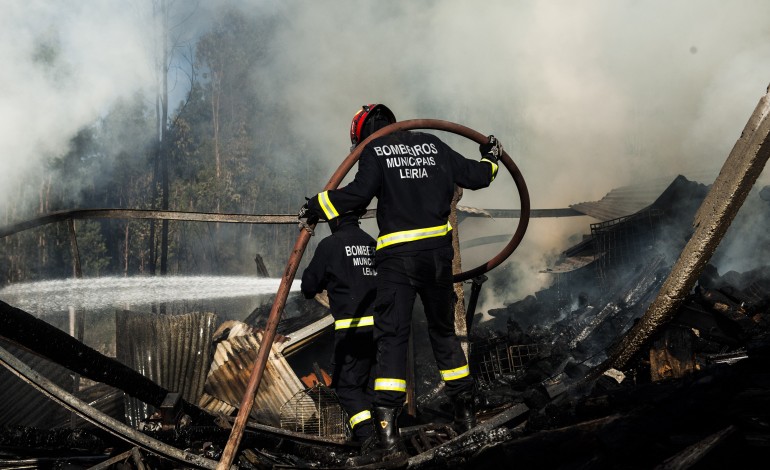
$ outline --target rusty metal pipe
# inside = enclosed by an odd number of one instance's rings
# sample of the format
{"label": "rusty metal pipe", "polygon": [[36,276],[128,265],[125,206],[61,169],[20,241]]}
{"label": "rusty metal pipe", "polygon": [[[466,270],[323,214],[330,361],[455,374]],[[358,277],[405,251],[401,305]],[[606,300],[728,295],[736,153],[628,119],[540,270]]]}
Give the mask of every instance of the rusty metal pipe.
{"label": "rusty metal pipe", "polygon": [[[227,470],[233,461],[238,448],[261,381],[280,318],[300,261],[311,235],[308,230],[301,230],[290,256],[270,312],[257,356],[229,438],[218,465],[217,470]],[[457,134],[479,143],[487,142],[486,136],[464,126],[446,121],[430,119],[417,119],[397,122],[375,132],[354,149],[343,161],[325,186],[323,191],[336,189],[342,180],[357,161],[366,143],[376,138],[399,130],[432,129],[445,131]],[[520,172],[508,154],[504,152],[500,161],[505,165],[516,183],[521,202],[521,217],[512,239],[501,252],[486,263],[471,270],[454,276],[454,283],[475,277],[492,269],[504,261],[515,249],[521,241],[528,225],[530,204],[526,185]]]}

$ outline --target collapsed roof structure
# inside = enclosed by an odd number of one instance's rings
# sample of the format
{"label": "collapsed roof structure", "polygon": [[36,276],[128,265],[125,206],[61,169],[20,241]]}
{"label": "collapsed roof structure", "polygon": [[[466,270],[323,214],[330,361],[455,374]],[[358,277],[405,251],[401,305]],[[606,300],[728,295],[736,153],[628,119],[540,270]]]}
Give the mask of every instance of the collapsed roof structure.
{"label": "collapsed roof structure", "polygon": [[[549,287],[503,308],[489,310],[490,321],[474,323],[471,338],[471,369],[483,391],[482,433],[459,437],[450,429],[451,413],[429,361],[416,362],[416,415],[401,419],[412,453],[410,468],[468,468],[499,459],[513,459],[522,466],[546,468],[579,465],[589,468],[613,468],[618,461],[625,468],[645,468],[687,458],[722,465],[744,463],[767,452],[770,417],[763,404],[770,396],[765,368],[770,320],[770,268],[721,275],[710,265],[677,315],[623,371],[610,371],[589,384],[575,385],[596,365],[650,304],[687,237],[687,226],[709,188],[680,176],[674,179],[651,204],[630,215],[590,225],[591,235],[564,252],[561,262],[550,269],[556,281]],[[258,344],[267,309],[259,308],[242,322],[225,322],[217,328],[211,314],[156,316],[117,311],[117,362],[91,351],[57,329],[3,303],[3,345],[25,363],[94,408],[162,442],[214,460],[220,453]],[[317,455],[335,455],[337,460],[356,451],[345,442],[344,419],[332,396],[320,397],[328,376],[331,341],[329,313],[321,303],[309,303],[293,295],[286,307],[264,385],[259,392],[244,446],[251,449],[238,460],[262,469],[292,461],[294,465],[334,465],[337,461]],[[111,437],[31,388],[28,382],[4,373],[0,412],[5,426],[0,443],[8,460],[62,463],[88,468],[117,455],[160,466],[146,453],[141,457],[117,437]],[[746,204],[754,217],[770,218],[767,202],[755,197]],[[316,409],[324,399],[325,421],[312,412],[288,415],[289,410]],[[415,355],[431,355],[422,341],[415,341]],[[422,320],[418,314],[415,335],[424,334]],[[176,422],[179,414],[190,416],[185,427]],[[294,440],[291,445],[267,445]]]}
{"label": "collapsed roof structure", "polygon": [[[677,176],[652,203],[631,215],[592,224],[590,237],[563,252],[563,259],[550,270],[557,279],[550,287],[500,309],[489,310],[492,320],[473,324],[470,363],[484,396],[481,433],[464,437],[451,434],[449,408],[429,360],[415,363],[416,415],[402,418],[413,454],[409,468],[465,467],[497,459],[515,459],[523,467],[553,468],[571,464],[604,469],[622,461],[625,468],[649,468],[670,459],[709,455],[711,465],[735,464],[765,454],[768,445],[767,376],[761,361],[766,359],[770,318],[770,267],[751,272],[718,274],[711,265],[701,276],[696,289],[671,322],[624,370],[605,374],[589,385],[574,385],[606,357],[608,351],[650,303],[686,238],[688,221],[704,199],[708,186]],[[225,322],[217,328],[212,314],[162,315],[116,311],[116,361],[86,348],[56,328],[3,303],[2,345],[21,361],[100,411],[170,445],[216,459],[247,380],[267,311],[259,308],[242,322]],[[356,450],[345,443],[345,421],[332,396],[320,397],[328,379],[326,359],[331,355],[330,315],[324,305],[292,297],[287,305],[264,385],[260,390],[245,443],[257,469],[292,461],[294,465],[333,465],[335,461],[316,457],[326,451],[339,458]],[[118,455],[133,459],[122,439],[102,433],[81,416],[62,407],[4,370],[0,412],[5,426],[0,439],[7,460],[90,467]],[[768,217],[767,202],[757,198],[748,202],[753,217]],[[324,420],[301,409],[304,402],[314,411],[326,399]],[[422,341],[415,341],[415,356],[431,355]],[[415,335],[424,334],[424,318],[417,314]],[[188,414],[190,423],[179,429],[178,415]],[[623,461],[630,452],[635,462]]]}
{"label": "collapsed roof structure", "polygon": [[[602,210],[587,239],[564,252],[563,263],[550,269],[556,279],[550,287],[501,309],[489,311],[494,320],[472,326],[469,364],[483,391],[478,427],[458,436],[449,425],[451,418],[435,372],[427,361],[414,361],[414,412],[403,415],[401,431],[411,453],[407,468],[474,468],[510,461],[522,468],[718,468],[744,466],[767,457],[770,446],[770,377],[770,268],[721,273],[708,262],[744,202],[763,228],[770,222],[766,200],[748,196],[770,153],[768,102],[764,96],[715,183],[707,186],[677,176],[652,203],[615,218],[611,199],[577,205],[572,210]],[[216,468],[233,423],[232,414],[261,341],[260,330],[265,312],[259,309],[242,322],[216,323],[210,314],[155,316],[118,312],[115,357],[100,353],[48,323],[0,301],[0,361],[6,368],[0,393],[0,449],[3,465],[81,468]],[[360,449],[346,440],[345,419],[327,386],[329,319],[326,309],[292,298],[287,305],[256,402],[239,448],[238,468],[335,468]],[[426,342],[414,340],[414,356],[424,357]],[[767,255],[767,243],[754,248],[758,256]]]}

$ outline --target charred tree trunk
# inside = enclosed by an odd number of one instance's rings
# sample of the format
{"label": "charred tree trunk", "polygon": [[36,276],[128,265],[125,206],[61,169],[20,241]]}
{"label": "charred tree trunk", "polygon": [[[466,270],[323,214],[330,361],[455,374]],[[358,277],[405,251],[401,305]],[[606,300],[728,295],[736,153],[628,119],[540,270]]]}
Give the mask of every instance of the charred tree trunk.
{"label": "charred tree trunk", "polygon": [[[168,159],[169,148],[168,141],[168,85],[169,51],[168,39],[169,35],[169,9],[167,0],[161,0],[161,39],[162,43],[160,70],[161,86],[159,91],[160,113],[158,125],[159,129],[159,146],[161,166],[162,195],[161,210],[169,210],[170,197]],[[160,275],[166,275],[168,267],[168,239],[169,221],[165,218],[162,222],[161,236]]]}

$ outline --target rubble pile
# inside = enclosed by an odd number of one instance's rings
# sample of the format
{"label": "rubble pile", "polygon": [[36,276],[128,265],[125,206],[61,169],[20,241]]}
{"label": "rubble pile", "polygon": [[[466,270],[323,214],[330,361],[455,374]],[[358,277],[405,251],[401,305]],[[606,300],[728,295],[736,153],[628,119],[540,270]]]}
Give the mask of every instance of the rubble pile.
{"label": "rubble pile", "polygon": [[[571,269],[555,269],[551,286],[504,307],[484,312],[492,319],[481,323],[478,313],[469,335],[469,363],[478,385],[479,427],[459,436],[450,426],[452,413],[428,344],[424,315],[416,310],[413,329],[414,403],[403,411],[399,424],[411,455],[407,469],[476,468],[503,463],[520,468],[645,469],[749,467],[770,454],[770,265],[719,274],[718,262],[705,266],[695,286],[674,313],[622,367],[604,368],[628,331],[640,321],[663,285],[688,235],[690,223],[708,188],[679,176],[650,207],[630,216],[591,225],[591,236],[563,253]],[[106,425],[99,429],[66,416],[57,430],[29,427],[0,427],[0,456],[15,465],[34,460],[36,464],[80,469],[112,462],[127,468],[176,468],[165,457],[184,449],[183,459],[199,459],[202,466],[220,459],[234,419],[232,413],[242,392],[235,393],[228,408],[200,409],[197,400],[184,401],[171,385],[164,387],[113,359],[106,357],[19,309],[0,302],[2,346],[23,358],[13,347],[20,346],[48,361],[45,370],[71,371],[111,387],[118,404],[125,403],[120,394],[137,398],[157,409],[154,425],[117,436],[109,418],[124,419],[125,408],[101,404]],[[288,300],[273,348],[282,368],[271,380],[280,385],[290,379],[300,388],[326,385],[333,338],[327,306],[292,295]],[[248,423],[237,462],[238,468],[336,468],[360,449],[351,443],[270,426],[258,420]],[[248,378],[248,354],[231,346],[244,335],[258,341],[267,316],[269,300],[241,322],[229,322],[203,338],[216,346],[228,345],[220,364],[232,364],[241,373],[223,374],[215,385],[230,388]],[[65,377],[41,384],[48,394],[69,399],[68,391],[85,398]],[[739,229],[738,233],[756,243],[759,258],[767,252],[766,235]],[[763,212],[743,217],[765,228],[768,215],[765,199],[752,201]],[[156,456],[146,442],[132,448],[123,440],[127,437],[150,440],[166,455]],[[94,401],[69,403],[78,413],[97,408]],[[32,385],[34,374],[10,364],[28,383]],[[76,443],[80,453],[64,451]],[[266,387],[272,400],[279,394]],[[207,394],[217,389],[207,382]],[[300,395],[301,403],[316,403]]]}
{"label": "rubble pile", "polygon": [[[626,282],[632,286],[621,299],[600,303],[601,296],[581,291],[573,310],[547,327],[534,323],[525,329],[513,318],[538,317],[554,305],[531,296],[496,312],[495,324],[505,317],[507,332],[495,336],[489,327],[477,329],[473,370],[482,385],[483,406],[494,407],[506,402],[525,404],[529,409],[526,421],[510,429],[509,435],[480,447],[457,448],[441,461],[420,468],[476,468],[504,461],[513,462],[520,468],[690,468],[682,462],[702,462],[693,468],[721,468],[747,465],[768,454],[770,445],[770,370],[766,366],[770,353],[770,269],[764,268],[744,273],[729,272],[720,277],[711,265],[673,320],[635,358],[624,371],[612,370],[595,380],[585,379],[617,339],[642,313],[661,283],[661,267],[653,262]],[[522,363],[513,365],[505,362],[518,356]],[[539,297],[552,300],[557,297],[544,293]]]}

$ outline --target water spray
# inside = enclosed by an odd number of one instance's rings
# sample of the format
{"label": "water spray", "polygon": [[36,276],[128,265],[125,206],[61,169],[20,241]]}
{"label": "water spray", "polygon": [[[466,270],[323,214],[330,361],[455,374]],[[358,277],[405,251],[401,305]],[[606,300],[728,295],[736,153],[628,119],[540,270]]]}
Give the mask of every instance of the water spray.
{"label": "water spray", "polygon": [[[91,310],[106,308],[148,305],[158,302],[189,301],[198,301],[218,299],[251,298],[255,295],[272,295],[281,282],[276,278],[263,278],[243,276],[153,276],[151,277],[113,277],[53,280],[13,284],[0,289],[0,299],[27,311],[42,313],[65,311],[70,307]],[[294,291],[299,289],[298,283],[292,283],[289,290]]]}

